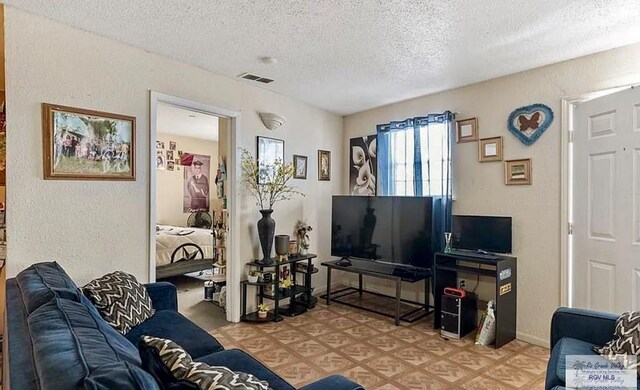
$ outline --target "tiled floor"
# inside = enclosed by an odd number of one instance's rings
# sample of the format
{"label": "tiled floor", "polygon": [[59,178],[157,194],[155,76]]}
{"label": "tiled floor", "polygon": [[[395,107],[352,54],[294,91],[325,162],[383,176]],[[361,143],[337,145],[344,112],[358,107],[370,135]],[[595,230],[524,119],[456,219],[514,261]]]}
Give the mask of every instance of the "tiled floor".
{"label": "tiled floor", "polygon": [[546,364],[550,350],[520,341],[514,341],[499,349],[475,345],[471,336],[461,340],[444,340],[433,330],[431,319],[424,319],[411,325],[406,324],[396,327],[391,319],[337,304],[326,306],[320,303],[316,308],[303,315],[275,323],[256,324],[248,323],[233,324],[217,329],[212,332],[225,347],[244,349],[297,387],[331,374],[341,374],[362,384],[367,390],[390,389],[543,389]]}

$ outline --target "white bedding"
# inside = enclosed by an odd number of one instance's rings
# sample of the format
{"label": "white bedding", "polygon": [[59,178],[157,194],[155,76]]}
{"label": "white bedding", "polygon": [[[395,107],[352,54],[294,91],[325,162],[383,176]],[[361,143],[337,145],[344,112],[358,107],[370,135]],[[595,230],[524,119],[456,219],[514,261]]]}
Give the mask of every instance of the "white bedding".
{"label": "white bedding", "polygon": [[[166,225],[157,225],[156,238],[156,266],[166,265],[171,263],[171,256],[174,250],[181,245],[188,243],[192,243],[197,245],[204,251],[204,258],[211,259],[214,257],[213,239],[212,229],[190,228]],[[175,255],[180,257],[180,254]]]}

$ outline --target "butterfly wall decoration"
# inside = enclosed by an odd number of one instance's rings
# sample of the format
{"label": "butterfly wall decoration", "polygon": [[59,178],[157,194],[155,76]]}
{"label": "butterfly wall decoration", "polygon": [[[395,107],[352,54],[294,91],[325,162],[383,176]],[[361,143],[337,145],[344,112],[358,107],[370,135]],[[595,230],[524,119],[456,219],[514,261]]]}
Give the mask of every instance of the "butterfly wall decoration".
{"label": "butterfly wall decoration", "polygon": [[544,133],[553,121],[554,115],[550,107],[540,103],[517,108],[509,115],[508,122],[508,128],[511,133],[517,137],[520,141],[526,145],[532,145]]}

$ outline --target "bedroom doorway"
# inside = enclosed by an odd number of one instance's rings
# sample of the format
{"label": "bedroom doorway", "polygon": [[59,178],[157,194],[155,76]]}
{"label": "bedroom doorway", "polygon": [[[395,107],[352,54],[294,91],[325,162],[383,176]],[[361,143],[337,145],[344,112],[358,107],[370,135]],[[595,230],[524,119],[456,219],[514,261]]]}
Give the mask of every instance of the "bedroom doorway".
{"label": "bedroom doorway", "polygon": [[151,182],[150,239],[150,280],[167,281],[177,286],[179,311],[207,331],[226,324],[240,314],[234,310],[239,292],[227,287],[240,284],[233,282],[234,267],[229,260],[234,252],[232,231],[234,227],[235,197],[232,192],[233,182],[231,174],[236,171],[232,165],[238,114],[177,98],[151,92]]}

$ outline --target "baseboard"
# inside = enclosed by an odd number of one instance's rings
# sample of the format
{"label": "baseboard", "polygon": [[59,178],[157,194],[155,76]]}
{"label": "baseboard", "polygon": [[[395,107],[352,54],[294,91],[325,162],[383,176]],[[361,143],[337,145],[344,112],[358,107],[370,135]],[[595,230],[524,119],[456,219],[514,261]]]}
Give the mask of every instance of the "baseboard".
{"label": "baseboard", "polygon": [[520,332],[516,332],[516,338],[519,340],[527,342],[531,344],[532,344],[546,348],[550,347],[549,346],[549,340],[544,339],[524,333]]}
{"label": "baseboard", "polygon": [[[326,286],[326,282],[320,286],[315,286],[314,288],[313,295],[315,296],[319,296],[325,294],[327,290]],[[331,284],[331,290],[334,291],[340,288],[344,288],[346,286],[342,283],[338,282]]]}

